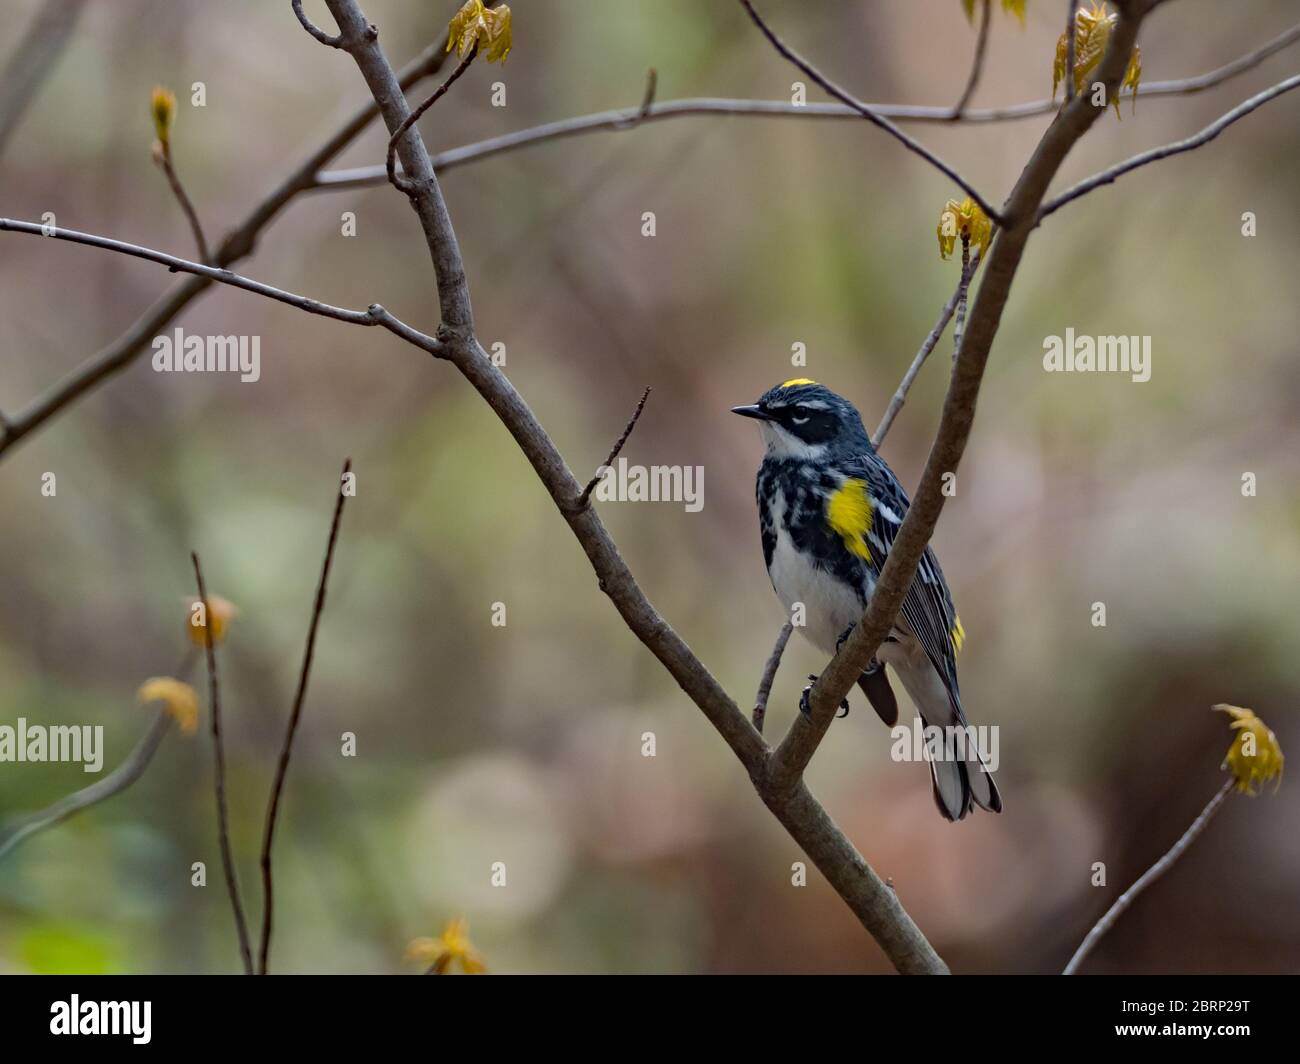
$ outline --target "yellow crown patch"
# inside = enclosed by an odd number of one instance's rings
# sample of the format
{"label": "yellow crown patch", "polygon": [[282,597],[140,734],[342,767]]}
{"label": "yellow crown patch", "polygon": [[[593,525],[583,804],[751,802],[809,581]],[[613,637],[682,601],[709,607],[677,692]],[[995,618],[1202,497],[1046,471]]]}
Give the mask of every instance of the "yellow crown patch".
{"label": "yellow crown patch", "polygon": [[807,378],[797,378],[783,382],[781,388],[787,388],[802,385],[814,385],[818,382]]}

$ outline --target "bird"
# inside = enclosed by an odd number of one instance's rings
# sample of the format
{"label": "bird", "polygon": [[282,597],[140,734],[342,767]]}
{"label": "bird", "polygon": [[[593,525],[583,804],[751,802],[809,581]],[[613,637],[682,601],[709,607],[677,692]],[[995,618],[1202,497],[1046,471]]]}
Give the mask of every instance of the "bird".
{"label": "bird", "polygon": [[[766,450],[757,474],[756,493],[763,553],[773,588],[789,616],[802,615],[801,633],[819,650],[833,655],[864,613],[910,503],[896,475],[876,451],[853,404],[817,381],[798,377],[769,389],[753,404],[734,407],[732,413],[759,421]],[[935,553],[927,546],[892,629],[857,682],[873,707],[891,730],[898,721],[898,706],[885,666],[902,682],[926,729],[968,728],[957,681],[956,658],[966,636]],[[937,807],[947,821],[961,820],[976,807],[996,813],[1003,809],[1000,793],[974,742],[925,749]],[[799,709],[807,715],[810,686],[804,689]]]}

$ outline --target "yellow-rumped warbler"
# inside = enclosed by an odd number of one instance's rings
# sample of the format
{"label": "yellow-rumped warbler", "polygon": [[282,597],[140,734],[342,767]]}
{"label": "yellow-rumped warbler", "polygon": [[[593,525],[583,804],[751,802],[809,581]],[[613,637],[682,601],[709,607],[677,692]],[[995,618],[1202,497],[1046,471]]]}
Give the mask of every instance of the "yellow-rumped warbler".
{"label": "yellow-rumped warbler", "polygon": [[[788,612],[803,604],[804,635],[818,648],[832,655],[862,615],[909,506],[907,495],[886,463],[877,455],[854,405],[814,381],[801,377],[768,390],[756,404],[732,408],[734,413],[759,420],[767,448],[756,481],[763,553],[774,589]],[[915,705],[926,729],[937,728],[950,739],[943,747],[927,743],[923,752],[930,765],[936,803],[947,820],[959,820],[977,806],[998,813],[1002,807],[1000,794],[973,741],[951,740],[960,728],[963,739],[971,734],[960,701],[955,658],[966,637],[935,554],[927,547],[893,628],[858,683],[883,721],[892,728],[897,723],[898,707],[883,666],[891,666]],[[807,687],[799,708],[807,712]]]}

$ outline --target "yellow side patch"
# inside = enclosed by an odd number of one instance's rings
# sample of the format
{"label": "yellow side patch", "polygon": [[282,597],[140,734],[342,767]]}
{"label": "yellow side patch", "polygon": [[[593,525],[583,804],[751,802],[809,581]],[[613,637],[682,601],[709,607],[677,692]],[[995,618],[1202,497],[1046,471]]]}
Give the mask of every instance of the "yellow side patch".
{"label": "yellow side patch", "polygon": [[818,382],[807,378],[798,378],[784,381],[781,386],[783,388],[787,388],[802,385],[814,385]]}
{"label": "yellow side patch", "polygon": [[873,518],[873,508],[864,480],[851,478],[847,480],[829,496],[827,504],[827,518],[831,527],[842,539],[846,548],[855,555],[869,561],[871,557],[867,539]]}
{"label": "yellow side patch", "polygon": [[959,616],[954,616],[954,626],[950,632],[950,638],[955,652],[960,652],[964,644],[965,638],[965,631]]}

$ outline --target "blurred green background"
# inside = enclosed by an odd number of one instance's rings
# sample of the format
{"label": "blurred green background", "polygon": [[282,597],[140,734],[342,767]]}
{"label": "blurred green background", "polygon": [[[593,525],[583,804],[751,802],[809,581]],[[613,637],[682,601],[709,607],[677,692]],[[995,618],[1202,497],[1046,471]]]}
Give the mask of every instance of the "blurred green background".
{"label": "blurred green background", "polygon": [[[396,341],[225,288],[203,296],[176,322],[188,332],[261,336],[262,380],[154,374],[146,356],[5,455],[0,465],[0,721],[103,724],[111,769],[148,726],[134,689],[182,659],[191,549],[201,552],[210,589],[242,609],[221,656],[234,843],[253,921],[262,813],[301,654],[339,466],[351,454],[360,490],[348,508],[277,845],[276,971],[404,971],[403,946],[461,913],[494,972],[886,971],[886,959],[814,870],[802,890],[789,883],[798,853],[704,718],[619,621],[564,524],[504,429],[457,374]],[[1295,186],[1300,98],[1286,96],[1194,154],[1142,170],[1055,215],[1032,240],[994,348],[971,442],[935,540],[968,631],[961,685],[973,721],[1000,726],[1004,816],[940,821],[923,767],[890,761],[888,736],[858,694],[809,770],[813,789],[957,972],[1058,972],[1096,916],[1176,838],[1217,788],[1230,735],[1213,702],[1254,707],[1290,751],[1300,750],[1297,591],[1300,517]],[[726,413],[786,377],[810,375],[853,399],[872,428],[957,279],[957,263],[939,261],[934,229],[951,184],[865,122],[710,117],[676,119],[507,154],[448,173],[443,184],[466,258],[482,341],[506,344],[508,372],[582,479],[601,461],[646,384],[655,390],[624,455],[633,463],[703,465],[705,505],[602,503],[600,511],[649,597],[744,706],[783,618],[763,568],[752,492],[761,448],[752,425]],[[161,81],[179,92],[174,157],[212,237],[223,233],[365,98],[354,63],[308,38],[284,4],[255,0],[96,0],[0,160],[0,211],[192,255],[189,233],[150,157],[149,88]],[[0,864],[0,971],[231,972],[239,963],[217,855],[206,713],[197,737],[169,734],[148,773],[126,794],[30,841]],[[431,151],[639,100],[651,65],[663,100],[694,95],[789,99],[794,74],[729,0],[518,1],[509,63],[475,66],[421,124]],[[1133,907],[1088,962],[1093,972],[1294,972],[1300,965],[1298,789],[1285,782],[1277,796],[1233,800],[1172,873]],[[18,410],[122,332],[173,280],[160,268],[82,247],[0,236],[0,411]],[[383,187],[297,199],[240,272],[320,299],[360,308],[375,300],[426,331],[438,321],[428,256],[404,198]],[[956,0],[799,4],[761,5],[788,40],[869,101],[949,104],[961,93],[975,37]],[[1141,39],[1146,81],[1200,74],[1260,45],[1296,19],[1295,3],[1183,0],[1152,17]],[[1295,48],[1210,91],[1111,111],[1066,161],[1057,188],[1150,146],[1185,136],[1297,67]],[[997,11],[977,107],[1045,97],[1063,5],[1030,0],[1026,28]],[[1049,118],[990,125],[909,127],[998,202],[1010,187]],[[1042,338],[1064,332],[1152,336],[1152,380],[1043,373]],[[914,487],[935,428],[952,344],[944,338],[883,448],[906,486]],[[38,808],[90,780],[78,765],[0,764],[0,821]],[[453,4],[365,0],[394,63],[443,35]],[[777,678],[767,730],[782,735],[818,654],[796,638]],[[339,165],[379,163],[385,139],[373,128]],[[8,0],[7,25],[26,26],[41,4]],[[207,862],[208,887],[190,886],[191,862]],[[189,106],[192,82],[206,83],[207,108]],[[1258,497],[1242,498],[1242,472],[1258,474]],[[40,496],[43,472],[58,474],[57,498]],[[1241,236],[1242,212],[1257,213],[1258,236]],[[358,756],[340,756],[341,733],[357,735]],[[340,236],[342,212],[356,212],[357,236]],[[1095,601],[1107,603],[1108,627],[1089,624]],[[806,344],[808,367],[790,367],[792,344]],[[657,236],[641,237],[642,212],[656,212]],[[506,862],[507,886],[489,885],[494,861]]]}

